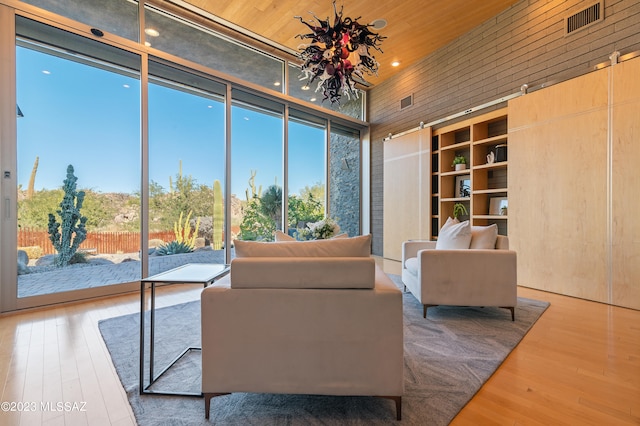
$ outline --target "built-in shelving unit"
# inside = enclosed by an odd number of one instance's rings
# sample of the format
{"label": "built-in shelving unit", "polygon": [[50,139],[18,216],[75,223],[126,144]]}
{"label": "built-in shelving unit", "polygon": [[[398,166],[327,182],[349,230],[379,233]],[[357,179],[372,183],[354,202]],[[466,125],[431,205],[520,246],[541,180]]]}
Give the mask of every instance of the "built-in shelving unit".
{"label": "built-in shelving unit", "polygon": [[[432,237],[437,239],[437,232],[449,216],[453,216],[453,208],[456,203],[463,203],[469,212],[468,216],[460,219],[470,219],[472,225],[485,225],[496,223],[500,234],[507,235],[508,208],[499,208],[507,205],[508,186],[507,177],[507,109],[504,108],[433,131],[432,146],[433,181],[438,181],[432,194]],[[467,161],[467,169],[455,171],[452,165],[454,157],[462,155]],[[493,153],[494,161],[490,162],[488,156]]]}

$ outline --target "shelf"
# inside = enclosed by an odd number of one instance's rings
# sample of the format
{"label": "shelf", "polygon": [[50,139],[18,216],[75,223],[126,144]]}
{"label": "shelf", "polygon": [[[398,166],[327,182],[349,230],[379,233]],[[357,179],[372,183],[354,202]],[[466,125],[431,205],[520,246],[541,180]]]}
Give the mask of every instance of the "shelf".
{"label": "shelf", "polygon": [[508,135],[504,134],[503,135],[499,135],[497,136],[479,140],[472,143],[474,147],[478,146],[487,145],[493,145],[497,144],[501,142],[505,142],[505,144],[507,140],[507,136]]}
{"label": "shelf", "polygon": [[441,178],[442,177],[447,176],[468,175],[469,175],[472,170],[473,169],[464,169],[464,170],[445,172],[440,173]]}
{"label": "shelf", "polygon": [[442,198],[441,197],[440,202],[459,202],[470,201],[470,197],[459,197],[457,198]]}
{"label": "shelf", "polygon": [[[487,163],[487,157],[491,152],[495,153],[495,146],[508,144],[507,108],[503,108],[435,131],[440,143],[438,155],[432,155],[432,164],[439,166],[439,171],[433,174],[438,176],[437,187],[431,187],[438,196],[432,196],[432,206],[431,215],[435,213],[434,206],[438,208],[439,216],[431,216],[432,233],[437,233],[438,227],[442,225],[447,216],[452,216],[453,208],[456,203],[463,203],[469,211],[468,217],[473,225],[484,226],[496,223],[500,234],[506,235],[508,220],[507,215],[488,214],[492,200],[496,198],[507,198],[508,188],[508,161]],[[456,155],[463,155],[468,163],[466,169],[456,171],[451,165]],[[461,179],[470,180],[463,184],[469,186],[470,197],[455,197],[457,186],[461,184]]]}
{"label": "shelf", "polygon": [[472,166],[472,170],[489,169],[496,169],[507,168],[509,162],[505,161],[501,161],[503,162],[489,163],[478,165]]}
{"label": "shelf", "polygon": [[507,188],[497,188],[493,189],[480,189],[474,190],[472,191],[474,195],[481,194],[490,194],[503,193],[507,193]]}
{"label": "shelf", "polygon": [[468,149],[471,145],[471,141],[464,141],[466,142],[461,142],[446,146],[440,147],[440,152],[452,150]]}

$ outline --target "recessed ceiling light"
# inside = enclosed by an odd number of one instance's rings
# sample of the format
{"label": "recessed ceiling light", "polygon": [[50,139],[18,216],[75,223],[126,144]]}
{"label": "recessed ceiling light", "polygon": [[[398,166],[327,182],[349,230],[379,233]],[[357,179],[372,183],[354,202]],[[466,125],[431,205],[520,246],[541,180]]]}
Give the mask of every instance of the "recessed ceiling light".
{"label": "recessed ceiling light", "polygon": [[311,103],[312,102],[315,102],[317,99],[314,97],[310,98]]}
{"label": "recessed ceiling light", "polygon": [[123,84],[123,87],[126,88],[130,88],[130,85],[126,84]]}
{"label": "recessed ceiling light", "polygon": [[159,36],[159,32],[156,30],[152,28],[146,28],[145,30],[145,34],[146,34],[153,37],[157,37]]}
{"label": "recessed ceiling light", "polygon": [[47,75],[51,74],[51,72],[47,70],[42,70],[42,73]]}
{"label": "recessed ceiling light", "polygon": [[280,86],[281,84],[281,82],[277,81],[275,83],[274,81],[274,86]]}
{"label": "recessed ceiling light", "polygon": [[373,29],[378,30],[379,30],[387,26],[387,21],[384,19],[380,18],[375,20],[370,24]]}
{"label": "recessed ceiling light", "polygon": [[394,67],[398,67],[400,64],[400,62],[398,61],[394,61],[390,64]]}
{"label": "recessed ceiling light", "polygon": [[310,87],[309,86],[305,85],[300,88],[304,91],[306,91],[310,89]]}
{"label": "recessed ceiling light", "polygon": [[151,47],[151,43],[147,41],[145,41],[144,44],[146,47]]}

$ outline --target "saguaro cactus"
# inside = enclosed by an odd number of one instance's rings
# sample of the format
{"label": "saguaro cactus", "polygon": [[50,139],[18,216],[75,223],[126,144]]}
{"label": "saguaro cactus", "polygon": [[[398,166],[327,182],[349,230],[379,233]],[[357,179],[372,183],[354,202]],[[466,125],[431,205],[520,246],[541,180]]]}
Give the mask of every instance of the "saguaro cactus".
{"label": "saguaro cactus", "polygon": [[35,190],[34,191],[35,183],[35,179],[39,162],[39,158],[40,157],[36,156],[35,160],[30,177],[26,195],[27,198],[32,198],[34,194]]}
{"label": "saguaro cactus", "polygon": [[260,187],[256,189],[255,182],[255,177],[257,173],[257,171],[253,170],[251,170],[251,176],[248,182],[250,187],[250,189],[245,190],[246,194],[247,201],[251,201],[255,199],[256,198],[261,198],[262,188],[261,184]]}
{"label": "saguaro cactus", "polygon": [[221,182],[215,179],[213,187],[213,211],[212,228],[213,226],[212,245],[214,250],[218,250],[222,249],[223,241],[223,227],[224,223],[223,200]]}
{"label": "saguaro cactus", "polygon": [[68,265],[80,245],[86,238],[86,226],[87,217],[80,214],[85,195],[84,191],[76,191],[76,186],[77,178],[74,174],[74,169],[72,165],[67,166],[67,177],[64,181],[64,196],[57,213],[61,219],[61,223],[57,222],[54,215],[49,213],[48,229],[49,237],[58,254],[55,258],[55,265],[61,267]]}

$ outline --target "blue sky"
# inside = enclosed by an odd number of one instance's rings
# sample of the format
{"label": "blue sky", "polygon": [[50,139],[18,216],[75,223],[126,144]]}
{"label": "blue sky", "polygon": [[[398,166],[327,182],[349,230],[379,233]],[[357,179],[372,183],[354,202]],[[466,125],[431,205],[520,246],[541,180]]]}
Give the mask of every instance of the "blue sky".
{"label": "blue sky", "polygon": [[[101,192],[121,192],[132,193],[140,189],[140,83],[137,79],[18,47],[17,93],[19,105],[25,117],[18,119],[18,183],[26,189],[35,159],[39,157],[35,190],[59,188],[65,179],[67,165],[73,164],[79,188],[88,188]],[[183,175],[191,175],[198,184],[212,185],[215,179],[224,180],[224,105],[219,101],[151,84],[149,91],[149,178],[168,190],[170,175],[174,182],[181,162]],[[266,187],[276,182],[282,186],[282,122],[279,118],[237,107],[232,107],[232,192],[243,199],[252,170],[256,170],[256,184]],[[298,193],[304,187],[324,180],[324,130],[290,122],[289,179],[290,193]]]}

